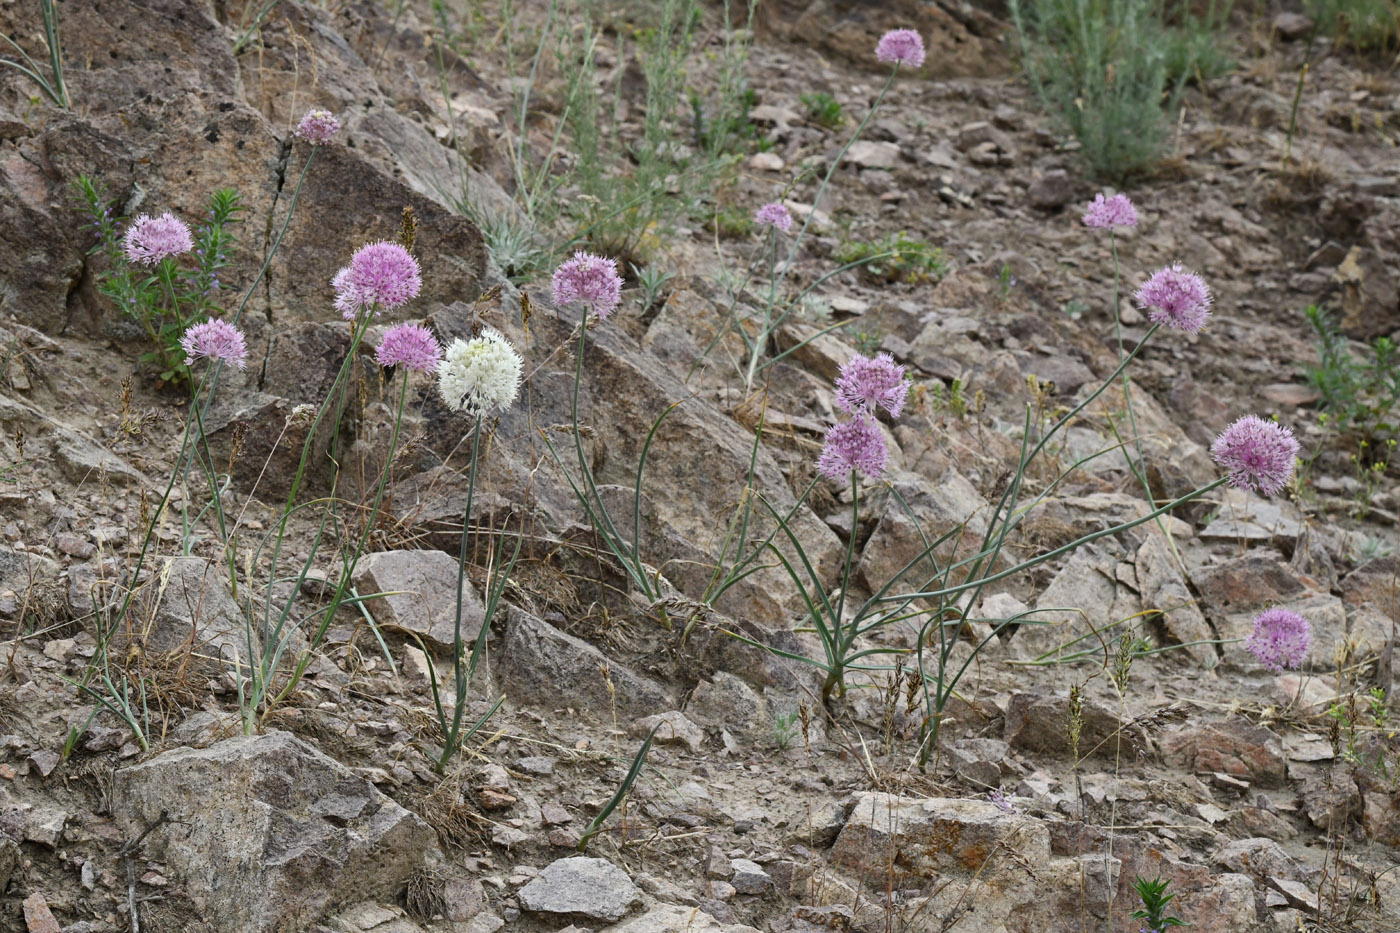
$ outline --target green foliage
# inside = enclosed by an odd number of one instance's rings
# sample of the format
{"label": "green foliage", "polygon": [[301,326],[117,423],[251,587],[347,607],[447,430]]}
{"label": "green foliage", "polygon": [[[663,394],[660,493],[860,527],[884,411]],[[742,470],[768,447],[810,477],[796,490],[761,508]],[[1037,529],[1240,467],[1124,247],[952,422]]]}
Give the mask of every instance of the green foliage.
{"label": "green foliage", "polygon": [[[688,88],[688,67],[699,51],[698,28],[702,11],[698,0],[665,0],[638,10],[649,19],[642,25],[603,23],[601,7],[565,1],[552,3],[526,81],[517,83],[515,165],[517,199],[531,224],[558,237],[550,252],[555,255],[584,240],[596,251],[626,260],[654,252],[681,218],[696,211],[742,152],[758,135],[747,115],[756,98],[741,74],[748,55],[749,30],[724,29],[724,47],[711,85]],[[548,149],[535,154],[526,147],[531,88],[541,77],[543,55],[551,36],[563,86],[562,111]],[[611,88],[598,86],[597,53],[605,32],[615,33],[619,60],[635,59],[643,78],[643,99],[635,110],[643,116],[639,136],[622,136],[623,67]]]}
{"label": "green foliage", "polygon": [[724,206],[715,210],[713,223],[716,231],[719,236],[726,239],[739,239],[744,238],[752,234],[756,227],[752,212],[747,209],[733,206]]}
{"label": "green foliage", "polygon": [[1400,350],[1390,337],[1378,337],[1369,348],[1369,354],[1361,358],[1354,353],[1329,312],[1313,304],[1304,312],[1315,334],[1319,363],[1304,367],[1309,383],[1320,393],[1323,411],[1321,420],[1342,432],[1355,432],[1374,459],[1362,463],[1367,467],[1388,457],[1400,432]]}
{"label": "green foliage", "polygon": [[1336,37],[1337,41],[1360,52],[1382,52],[1395,48],[1400,37],[1400,8],[1394,0],[1309,0],[1308,11],[1321,29]]}
{"label": "green foliage", "polygon": [[1226,31],[1234,4],[1232,0],[1207,0],[1203,11],[1199,2],[1188,0],[1177,0],[1167,5],[1167,23],[1165,35],[1167,70],[1172,82],[1198,81],[1218,77],[1232,69],[1233,63],[1225,51],[1221,40]]}
{"label": "green foliage", "polygon": [[1176,897],[1166,892],[1170,882],[1159,877],[1150,881],[1138,876],[1134,883],[1134,888],[1143,903],[1144,907],[1130,915],[1133,919],[1148,921],[1145,933],[1166,933],[1167,928],[1173,926],[1186,926],[1184,922],[1173,916],[1164,916],[1170,902]]}
{"label": "green foliage", "polygon": [[812,93],[800,95],[799,99],[806,109],[808,118],[813,122],[821,126],[831,129],[839,128],[844,124],[845,118],[842,106],[834,96],[824,90]]}
{"label": "green foliage", "polygon": [[578,843],[577,851],[586,851],[587,843],[600,831],[605,820],[623,801],[640,776],[650,749],[655,739],[656,733],[667,720],[662,720],[655,725],[640,747],[618,789],[599,813],[587,826]]}
{"label": "green foliage", "polygon": [[71,109],[71,102],[64,78],[58,16],[55,0],[39,0],[40,11],[44,29],[46,48],[49,54],[50,69],[53,77],[51,81],[44,77],[39,66],[11,36],[0,35],[1,40],[21,56],[22,63],[0,57],[0,64],[7,65],[25,75],[58,107],[65,110]]}
{"label": "green foliage", "polygon": [[836,259],[843,264],[860,264],[865,274],[872,279],[892,282],[897,281],[916,283],[939,280],[949,271],[950,265],[943,251],[921,240],[909,237],[905,232],[889,235],[884,241],[872,243],[858,242],[847,242],[837,250]]}
{"label": "green foliage", "polygon": [[528,280],[546,266],[550,257],[548,249],[541,243],[538,234],[525,218],[512,210],[497,214],[475,209],[468,205],[465,211],[479,227],[488,250],[497,266],[508,279],[517,284]]}
{"label": "green foliage", "polygon": [[[1009,7],[1019,38],[1024,68],[1034,89],[1045,104],[1080,142],[1082,159],[1096,176],[1116,181],[1149,168],[1159,157],[1167,135],[1162,105],[1169,85],[1168,36],[1161,19],[1159,5],[1153,0],[1009,0]],[[1177,68],[1195,56],[1181,53]]]}
{"label": "green foliage", "polygon": [[675,277],[674,273],[656,264],[649,265],[640,268],[634,264],[631,267],[636,280],[641,287],[643,294],[642,308],[644,312],[650,310],[662,301],[671,280]]}
{"label": "green foliage", "polygon": [[114,215],[115,202],[109,199],[102,181],[83,175],[74,181],[74,198],[88,219],[84,227],[92,231],[97,240],[89,252],[107,260],[96,276],[96,291],[110,299],[145,330],[154,348],[140,356],[166,384],[185,381],[189,372],[183,361],[185,354],[179,340],[190,323],[221,312],[217,300],[223,286],[219,274],[227,266],[239,213],[244,210],[236,191],[224,188],[210,195],[206,219],[194,231],[193,265],[170,256],[151,268],[130,263],[123,248],[121,228],[126,219]]}
{"label": "green foliage", "polygon": [[788,713],[775,715],[774,724],[774,745],[781,750],[787,750],[792,744],[800,729],[799,720],[799,712],[795,710]]}

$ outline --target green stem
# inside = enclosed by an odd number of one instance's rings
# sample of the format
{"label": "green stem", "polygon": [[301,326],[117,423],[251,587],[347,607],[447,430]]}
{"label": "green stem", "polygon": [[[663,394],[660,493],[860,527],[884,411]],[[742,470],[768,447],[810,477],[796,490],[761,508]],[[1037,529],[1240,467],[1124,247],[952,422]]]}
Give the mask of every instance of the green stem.
{"label": "green stem", "polygon": [[[474,497],[481,431],[483,417],[477,414],[472,431],[472,453],[469,465],[468,492],[463,518],[460,541],[454,624],[453,655],[454,682],[456,697],[451,728],[444,729],[445,739],[443,754],[439,764],[443,768],[456,749],[462,723],[467,687],[463,658],[463,646],[461,632],[463,597],[465,582],[465,555],[467,551],[471,514]],[[445,717],[441,708],[440,700],[436,700],[440,721],[445,724]]]}

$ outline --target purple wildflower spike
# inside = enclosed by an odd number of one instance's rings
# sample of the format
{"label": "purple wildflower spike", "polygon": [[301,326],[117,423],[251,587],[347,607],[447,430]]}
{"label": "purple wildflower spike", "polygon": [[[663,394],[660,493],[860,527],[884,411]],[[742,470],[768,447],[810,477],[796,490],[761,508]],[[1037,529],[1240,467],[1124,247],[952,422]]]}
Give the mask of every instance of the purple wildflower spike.
{"label": "purple wildflower spike", "polygon": [[148,265],[153,265],[166,258],[191,251],[195,247],[189,227],[168,211],[157,217],[142,214],[132,222],[124,237],[125,254],[130,262]]}
{"label": "purple wildflower spike", "polygon": [[435,371],[444,352],[429,328],[421,325],[402,323],[388,328],[376,352],[377,363],[385,368],[401,365],[422,373]]}
{"label": "purple wildflower spike", "polygon": [[245,338],[239,329],[221,319],[212,319],[189,327],[181,338],[181,345],[186,354],[185,365],[190,366],[199,358],[225,362],[240,370],[245,369],[247,353]]}
{"label": "purple wildflower spike", "polygon": [[886,409],[892,418],[898,418],[907,397],[909,385],[905,377],[905,367],[896,364],[889,353],[881,353],[872,358],[857,354],[842,366],[836,381],[837,392],[836,402],[843,411],[852,414],[867,412],[873,415],[878,407]]}
{"label": "purple wildflower spike", "polygon": [[1136,292],[1135,299],[1139,306],[1153,322],[1193,334],[1199,333],[1209,316],[1212,297],[1208,287],[1200,276],[1183,268],[1179,262],[1156,271]]}
{"label": "purple wildflower spike", "polygon": [[618,272],[616,260],[599,256],[578,250],[573,257],[560,265],[553,275],[552,284],[553,301],[558,308],[577,301],[602,319],[607,317],[620,305],[622,280]]}
{"label": "purple wildflower spike", "polygon": [[1284,609],[1276,608],[1264,611],[1255,618],[1253,632],[1245,641],[1245,647],[1269,670],[1279,674],[1284,668],[1298,668],[1306,657],[1311,641],[1311,628],[1309,622],[1299,614]]}
{"label": "purple wildflower spike", "polygon": [[908,29],[897,29],[886,32],[877,43],[876,56],[878,61],[903,65],[913,68],[921,67],[925,59],[925,49],[923,41],[918,32]]}
{"label": "purple wildflower spike", "polygon": [[1107,199],[1101,192],[1090,205],[1082,220],[1088,227],[1101,228],[1132,227],[1137,225],[1137,213],[1130,199],[1124,194],[1116,194]]}
{"label": "purple wildflower spike", "polygon": [[418,263],[402,245],[387,240],[368,244],[356,251],[348,265],[337,272],[332,281],[336,293],[335,306],[346,320],[354,320],[359,313],[371,308],[377,313],[381,310],[399,307],[418,295],[422,282]]}
{"label": "purple wildflower spike", "polygon": [[1257,491],[1265,495],[1273,495],[1282,490],[1292,475],[1299,445],[1289,428],[1253,415],[1247,415],[1237,420],[1218,436],[1211,448],[1212,459],[1229,471],[1229,482],[1237,488]]}
{"label": "purple wildflower spike", "polygon": [[770,225],[785,233],[790,231],[793,224],[792,218],[787,208],[781,202],[773,202],[764,205],[758,209],[755,215],[755,221],[759,226]]}
{"label": "purple wildflower spike", "polygon": [[887,462],[888,452],[883,436],[873,418],[867,414],[861,414],[852,420],[834,425],[826,433],[823,450],[818,461],[818,469],[823,475],[836,482],[843,483],[849,480],[853,469],[869,479],[878,479],[883,473]]}
{"label": "purple wildflower spike", "polygon": [[298,125],[295,131],[296,135],[311,144],[317,146],[327,144],[341,128],[341,123],[330,111],[319,109],[314,109],[307,112]]}

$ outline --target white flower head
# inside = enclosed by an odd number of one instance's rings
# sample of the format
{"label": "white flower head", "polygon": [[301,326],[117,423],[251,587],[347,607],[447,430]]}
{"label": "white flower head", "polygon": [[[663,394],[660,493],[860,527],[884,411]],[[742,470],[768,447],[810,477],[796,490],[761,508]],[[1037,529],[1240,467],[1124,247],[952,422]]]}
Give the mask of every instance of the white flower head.
{"label": "white flower head", "polygon": [[471,340],[453,339],[438,367],[439,393],[450,408],[476,415],[483,415],[507,410],[516,398],[522,378],[523,361],[519,354],[499,332],[486,327],[479,336]]}

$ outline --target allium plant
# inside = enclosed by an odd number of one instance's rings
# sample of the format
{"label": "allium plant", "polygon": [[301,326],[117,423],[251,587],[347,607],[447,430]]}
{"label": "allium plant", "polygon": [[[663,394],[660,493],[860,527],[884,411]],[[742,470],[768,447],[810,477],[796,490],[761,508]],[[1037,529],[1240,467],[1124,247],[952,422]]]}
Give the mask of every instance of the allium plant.
{"label": "allium plant", "polygon": [[[417,262],[400,244],[378,241],[359,248],[335,278],[336,308],[349,313],[351,343],[328,393],[309,421],[300,457],[281,516],[256,549],[254,560],[270,547],[271,570],[263,603],[262,645],[249,634],[247,667],[238,683],[245,733],[251,733],[296,687],[315,656],[339,607],[359,603],[366,596],[352,596],[349,589],[353,573],[374,529],[391,470],[411,374],[431,366],[440,352],[429,331],[403,324],[389,329],[376,354],[382,365],[403,365],[403,378],[389,449],[360,532],[342,542],[336,555],[340,566],[339,579],[327,604],[300,621],[293,618],[297,595],[320,549],[327,526],[337,531],[350,525],[339,513],[339,501],[335,496],[299,505],[297,500],[320,428],[329,420],[332,447],[340,429],[344,387],[348,384],[360,348],[373,320],[382,308],[400,307],[420,292],[421,278]],[[323,513],[304,562],[291,578],[279,570],[290,515],[311,504]],[[284,681],[276,683],[285,653],[302,639],[293,636],[307,623],[313,624]],[[272,584],[295,579],[291,597],[281,596]]]}
{"label": "allium plant", "polygon": [[755,213],[754,222],[760,226],[771,226],[777,230],[785,233],[791,230],[793,222],[789,210],[780,202],[773,202],[761,206]]}
{"label": "allium plant", "polygon": [[622,280],[615,259],[595,255],[580,250],[570,259],[557,268],[552,277],[552,294],[555,305],[560,308],[572,304],[578,304],[604,321],[619,305],[621,301]]}
{"label": "allium plant", "polygon": [[1303,616],[1289,610],[1274,608],[1260,613],[1254,620],[1252,634],[1245,640],[1245,647],[1269,670],[1279,673],[1286,668],[1299,668],[1306,658],[1311,642],[1311,626]]}
{"label": "allium plant", "polygon": [[123,239],[124,248],[128,261],[134,264],[153,265],[165,259],[178,256],[194,249],[194,243],[189,227],[168,211],[155,218],[143,213],[131,222]]}
{"label": "allium plant", "polygon": [[1135,300],[1153,322],[1194,335],[1202,330],[1209,316],[1212,296],[1208,287],[1200,276],[1183,268],[1180,263],[1174,263],[1157,271],[1136,291]]}
{"label": "allium plant", "polygon": [[381,310],[398,308],[417,296],[422,284],[420,269],[416,260],[399,242],[381,241],[365,245],[355,252],[349,264],[338,271],[331,282],[336,295],[334,303],[344,319],[350,321],[367,312],[377,316]]}
{"label": "allium plant", "polygon": [[1288,427],[1248,414],[1230,425],[1213,443],[1211,449],[1212,458],[1229,472],[1229,482],[1237,488],[1254,491],[1271,496],[1283,490],[1293,472],[1300,445]]}
{"label": "allium plant", "polygon": [[[225,362],[238,369],[246,364],[246,342],[238,328],[242,314],[276,256],[295,215],[303,186],[317,150],[312,146],[293,189],[283,221],[237,306],[225,316],[221,300],[226,284],[221,280],[234,244],[234,230],[243,207],[233,189],[216,190],[209,198],[206,216],[191,233],[177,218],[150,218],[127,225],[99,180],[83,175],[74,180],[73,192],[95,241],[90,251],[106,261],[96,267],[97,290],[142,326],[156,348],[142,355],[165,383],[188,382],[192,400],[179,451],[163,493],[153,509],[120,601],[104,608],[98,624],[98,648],[78,687],[96,696],[90,684],[97,679],[108,689],[99,701],[125,721],[143,747],[147,746],[132,699],[145,695],[139,683],[134,695],[124,674],[114,681],[107,650],[110,639],[126,625],[145,567],[176,484],[185,480],[197,464],[207,482],[210,502],[202,507],[187,493],[178,508],[182,523],[181,553],[190,553],[205,515],[213,514],[224,564],[235,596],[239,593],[236,525],[227,525],[222,504],[230,482],[217,471],[203,427],[203,415],[213,401]],[[251,708],[254,713],[270,683],[267,677],[257,684],[240,680],[240,695],[249,684],[259,690]],[[283,644],[278,643],[273,656],[261,658],[263,673],[276,672]],[[189,367],[203,359],[208,361],[196,387]],[[74,747],[85,727],[71,729],[64,752]],[[245,728],[253,727],[253,718],[245,704]],[[277,545],[279,549],[286,516],[278,525]],[[296,671],[289,689],[293,688],[302,671]],[[299,468],[292,497],[302,476]],[[205,318],[207,327],[191,323]],[[308,557],[300,579],[311,565]]]}
{"label": "allium plant", "polygon": [[341,129],[341,123],[330,111],[319,109],[314,109],[307,112],[298,124],[295,131],[295,135],[314,146],[326,145]]}
{"label": "allium plant", "polygon": [[896,364],[890,353],[879,353],[873,358],[858,354],[842,366],[836,382],[836,401],[839,407],[848,414],[863,412],[873,413],[882,407],[893,419],[899,417],[907,396],[909,385],[903,366]]}
{"label": "allium plant", "polygon": [[[1165,325],[1156,320],[1108,377],[1044,432],[1034,431],[1034,411],[1028,407],[1019,455],[991,505],[978,516],[985,525],[971,554],[959,553],[961,542],[973,536],[964,524],[932,540],[894,486],[887,487],[892,506],[902,509],[920,537],[921,551],[883,582],[868,580],[873,592],[849,613],[846,606],[857,535],[849,534],[839,592],[827,589],[791,527],[792,511],[783,516],[759,498],[779,527],[787,547],[780,547],[771,537],[760,545],[778,561],[798,588],[810,627],[824,647],[820,658],[760,645],[791,660],[816,666],[825,676],[821,693],[824,703],[844,695],[849,676],[905,669],[923,683],[924,715],[917,758],[923,764],[934,750],[947,703],[982,647],[1010,626],[1036,623],[1028,611],[1010,619],[980,619],[971,614],[987,587],[1068,554],[1093,541],[1150,522],[1229,483],[1271,494],[1281,490],[1291,474],[1296,445],[1287,429],[1250,416],[1226,429],[1211,449],[1227,472],[1205,485],[1121,524],[1092,531],[1066,544],[1009,565],[1003,557],[1008,541],[1019,539],[1022,523],[1057,490],[1063,478],[1097,457],[1121,448],[1122,443],[1079,459],[1034,495],[1025,494],[1026,473],[1047,446],[1123,375],[1131,362]],[[833,429],[817,463],[820,476],[831,479],[843,473],[852,485],[852,529],[859,529],[860,478],[877,479],[884,467],[883,446],[873,425],[878,408],[896,416],[905,401],[902,370],[890,359],[857,357],[844,367],[837,384],[838,405],[853,412],[852,420]],[[861,639],[889,625],[908,622],[918,626],[913,649],[893,648],[880,639],[862,645]],[[742,557],[728,576],[705,595],[708,605],[749,570],[751,557]],[[954,659],[953,649],[973,632],[975,623],[987,623],[966,659]],[[1052,652],[1027,664],[1063,663],[1088,657],[1092,650],[1071,654]],[[1128,217],[1128,204],[1119,202],[1090,213]],[[1101,633],[1097,629],[1075,641],[1092,640]],[[1112,232],[1116,224],[1105,220],[1099,225]],[[797,500],[806,502],[816,481]]]}
{"label": "allium plant", "polygon": [[878,61],[915,68],[921,67],[925,60],[925,49],[923,41],[918,32],[910,29],[897,29],[886,32],[877,43],[876,56]]}
{"label": "allium plant", "polygon": [[523,360],[504,335],[485,327],[479,335],[469,340],[454,339],[436,368],[439,394],[450,408],[471,417],[471,447],[466,504],[462,519],[454,624],[453,663],[455,695],[450,711],[444,706],[435,670],[430,666],[430,681],[438,724],[443,736],[443,749],[435,764],[441,773],[459,748],[477,732],[502,704],[504,695],[482,716],[467,727],[465,719],[466,698],[508,579],[519,556],[523,536],[515,535],[515,551],[505,559],[503,546],[496,551],[487,581],[484,618],[469,656],[465,654],[461,628],[466,556],[472,525],[472,512],[484,419],[507,411],[516,399],[521,382]]}
{"label": "allium plant", "polygon": [[192,366],[197,358],[225,362],[239,370],[246,369],[247,348],[244,336],[240,330],[223,320],[216,319],[189,326],[181,340],[181,344],[186,354],[185,365]]}
{"label": "allium plant", "polygon": [[663,584],[661,574],[643,560],[641,534],[641,491],[648,454],[660,424],[681,402],[669,406],[654,421],[643,444],[637,468],[633,496],[630,537],[622,531],[599,494],[590,459],[584,450],[579,411],[579,399],[588,344],[587,338],[590,326],[604,323],[620,304],[622,283],[614,260],[580,251],[557,268],[552,279],[554,302],[559,309],[571,305],[581,306],[584,312],[577,328],[578,337],[572,398],[571,418],[577,478],[567,469],[546,432],[541,435],[548,449],[563,472],[576,498],[599,537],[621,566],[629,581],[656,610],[664,625],[670,628],[670,619],[661,603]]}
{"label": "allium plant", "polygon": [[1083,217],[1084,224],[1092,228],[1109,229],[1121,227],[1134,227],[1137,223],[1137,213],[1135,207],[1127,196],[1121,193],[1108,197],[1100,193],[1090,205]]}

